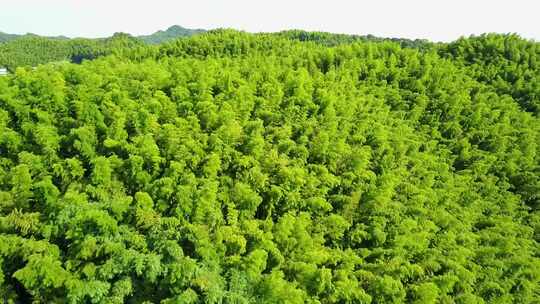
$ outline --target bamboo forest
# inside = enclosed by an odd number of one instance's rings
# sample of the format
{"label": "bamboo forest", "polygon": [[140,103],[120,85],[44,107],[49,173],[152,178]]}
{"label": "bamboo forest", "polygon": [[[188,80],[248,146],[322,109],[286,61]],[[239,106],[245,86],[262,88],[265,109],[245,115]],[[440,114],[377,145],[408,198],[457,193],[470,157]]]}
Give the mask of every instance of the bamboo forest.
{"label": "bamboo forest", "polygon": [[514,34],[485,34],[441,42],[296,31],[253,33],[219,28],[171,38],[165,33],[144,39],[120,33],[105,39],[72,39],[26,36],[0,41],[0,65],[9,71],[0,80],[0,303],[212,303],[233,304],[266,303],[284,304],[407,303],[540,303],[540,43]]}

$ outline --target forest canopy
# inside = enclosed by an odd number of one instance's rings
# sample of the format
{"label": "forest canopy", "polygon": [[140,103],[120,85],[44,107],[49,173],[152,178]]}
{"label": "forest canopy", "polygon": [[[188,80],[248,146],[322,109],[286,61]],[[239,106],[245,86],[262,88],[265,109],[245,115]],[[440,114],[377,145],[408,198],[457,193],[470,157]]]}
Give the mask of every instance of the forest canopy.
{"label": "forest canopy", "polygon": [[465,303],[536,303],[540,301],[540,44],[514,35],[488,34],[447,43],[362,38],[322,33],[291,32],[251,34],[229,30],[217,30],[151,47],[122,33],[103,41],[27,39],[0,44],[0,57],[13,72],[0,79],[0,298],[7,303]]}

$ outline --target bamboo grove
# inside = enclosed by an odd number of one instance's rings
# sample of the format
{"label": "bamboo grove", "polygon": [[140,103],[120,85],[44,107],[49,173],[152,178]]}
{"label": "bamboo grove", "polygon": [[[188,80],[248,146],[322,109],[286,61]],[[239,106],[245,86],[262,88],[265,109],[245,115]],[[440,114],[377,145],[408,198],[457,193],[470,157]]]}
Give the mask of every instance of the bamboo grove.
{"label": "bamboo grove", "polygon": [[530,303],[540,302],[540,44],[514,35],[482,35],[444,44],[357,39],[325,34],[251,34],[229,30],[219,30],[155,46],[136,43],[116,45],[81,63],[50,63],[31,68],[15,67],[9,76],[0,78],[0,299],[6,303]]}

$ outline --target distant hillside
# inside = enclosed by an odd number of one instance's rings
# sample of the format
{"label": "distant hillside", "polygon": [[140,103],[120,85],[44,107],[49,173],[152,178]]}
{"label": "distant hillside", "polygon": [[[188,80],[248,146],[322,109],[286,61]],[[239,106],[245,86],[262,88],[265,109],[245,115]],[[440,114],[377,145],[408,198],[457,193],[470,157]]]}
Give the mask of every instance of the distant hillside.
{"label": "distant hillside", "polygon": [[16,67],[31,66],[35,66],[46,63],[63,61],[76,63],[80,63],[84,60],[91,60],[101,56],[110,54],[114,52],[121,52],[122,49],[131,49],[140,46],[144,46],[144,42],[128,34],[122,33],[115,33],[112,37],[96,39],[77,38],[73,39],[63,39],[42,37],[34,35],[25,35],[4,43],[0,44],[0,67],[7,67],[10,71],[14,71]]}
{"label": "distant hillside", "polygon": [[[191,36],[197,34],[206,32],[206,30],[200,29],[189,29],[178,25],[174,25],[165,30],[161,30],[149,35],[143,35],[135,37],[147,43],[152,44],[157,44],[183,37]],[[59,40],[69,40],[70,38],[63,36],[53,36],[55,37],[40,36],[35,34],[29,33],[23,35],[15,34],[11,34],[0,32],[0,43],[4,43],[12,41],[19,38],[45,38]]]}
{"label": "distant hillside", "polygon": [[417,39],[413,40],[404,38],[394,38],[378,37],[370,34],[366,35],[359,35],[343,34],[324,32],[319,32],[317,31],[313,32],[301,30],[288,30],[275,33],[277,36],[293,40],[306,41],[311,41],[326,46],[334,46],[358,42],[379,42],[388,41],[398,43],[403,47],[408,48],[414,48],[421,49],[430,47],[433,43],[427,40],[421,39]]}
{"label": "distant hillside", "polygon": [[19,35],[3,33],[4,32],[0,32],[0,43],[8,42],[9,41],[17,38]]}
{"label": "distant hillside", "polygon": [[55,37],[40,36],[32,33],[28,33],[23,35],[14,34],[10,34],[2,32],[0,32],[0,43],[5,43],[20,38],[34,38],[38,37],[51,39],[58,40],[67,40],[70,38],[63,36],[53,36]]}
{"label": "distant hillside", "polygon": [[170,27],[164,31],[160,30],[150,35],[144,35],[136,37],[147,43],[152,44],[157,44],[183,37],[186,37],[206,32],[202,29],[190,29],[186,28],[176,25]]}
{"label": "distant hillside", "polygon": [[[150,35],[134,36],[124,33],[115,33],[112,37],[91,39],[85,38],[69,38],[64,36],[48,37],[39,36],[34,34],[17,35],[0,33],[0,67],[7,67],[10,71],[14,71],[16,67],[29,66],[36,66],[43,63],[63,61],[67,62],[80,63],[84,60],[91,60],[101,56],[111,54],[114,50],[118,52],[135,48],[136,54],[140,51],[139,47],[147,46],[151,49],[157,45],[180,38],[201,34],[205,34],[211,37],[219,37],[230,30],[218,29],[208,31],[200,29],[189,29],[175,25],[163,31],[159,31]],[[430,49],[435,45],[428,41],[377,37],[370,35],[365,36],[329,33],[323,32],[310,32],[299,30],[291,30],[274,33],[259,33],[254,36],[267,37],[263,39],[276,38],[286,41],[295,41],[316,43],[322,46],[331,47],[352,43],[369,42],[396,42],[402,47],[421,49]]]}
{"label": "distant hillside", "polygon": [[18,35],[0,32],[0,67],[6,67],[11,71],[20,66],[34,66],[48,62],[65,61],[76,63],[95,58],[112,53],[113,50],[128,49],[146,44],[157,44],[183,37],[186,37],[205,32],[205,30],[199,29],[189,29],[177,25],[169,27],[166,31],[159,31],[150,35],[135,37],[125,33],[115,33],[112,37],[91,39],[87,38],[69,38],[64,36],[48,37],[31,34]]}

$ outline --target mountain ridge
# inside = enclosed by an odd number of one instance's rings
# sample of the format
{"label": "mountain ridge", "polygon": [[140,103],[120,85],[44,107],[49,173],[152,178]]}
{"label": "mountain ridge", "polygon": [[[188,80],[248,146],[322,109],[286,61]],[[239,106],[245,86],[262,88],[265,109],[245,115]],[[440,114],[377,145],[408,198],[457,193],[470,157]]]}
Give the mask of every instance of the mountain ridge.
{"label": "mountain ridge", "polygon": [[[159,30],[151,34],[145,35],[133,35],[129,33],[122,33],[141,40],[149,44],[157,44],[183,37],[186,37],[206,32],[208,30],[202,29],[194,29],[188,28],[178,25],[173,25],[164,30]],[[5,43],[22,38],[37,37],[50,39],[63,40],[84,39],[97,40],[111,38],[113,35],[107,37],[99,38],[73,37],[73,38],[61,35],[57,36],[44,36],[32,33],[20,34],[12,34],[0,31],[0,44]]]}
{"label": "mountain ridge", "polygon": [[192,29],[183,27],[179,25],[174,25],[164,30],[160,30],[149,35],[140,35],[135,37],[142,40],[147,43],[152,44],[157,44],[182,37],[186,37],[206,32],[208,30],[202,29]]}

